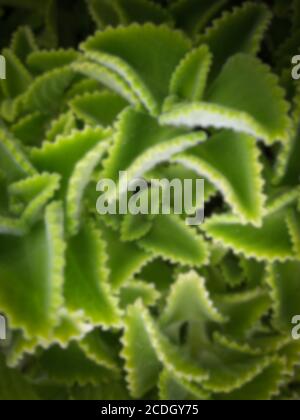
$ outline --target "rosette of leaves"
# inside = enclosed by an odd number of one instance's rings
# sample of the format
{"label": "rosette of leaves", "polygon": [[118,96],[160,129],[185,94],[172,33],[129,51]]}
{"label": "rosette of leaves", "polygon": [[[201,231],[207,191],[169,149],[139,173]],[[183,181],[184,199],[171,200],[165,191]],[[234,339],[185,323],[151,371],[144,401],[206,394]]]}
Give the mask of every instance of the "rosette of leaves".
{"label": "rosette of leaves", "polygon": [[[286,77],[288,68],[286,59],[297,36],[299,1],[290,8],[275,0],[270,8],[262,2],[246,2],[234,8],[230,1],[178,0],[167,5],[148,0],[89,0],[83,20],[74,18],[67,42],[59,30],[60,2],[49,1],[48,8],[37,8],[35,2],[0,0],[1,15],[10,18],[2,29],[7,37],[15,23],[21,24],[2,53],[7,63],[7,79],[0,82],[0,310],[8,319],[11,335],[0,356],[0,399],[128,399],[133,398],[226,400],[295,399],[300,398],[299,373],[300,342],[291,338],[291,318],[300,313],[299,120],[300,102],[299,87]],[[127,171],[129,177],[194,179],[205,178],[205,200],[209,213],[204,224],[198,227],[186,226],[185,215],[102,215],[96,213],[97,182],[104,177],[118,182],[118,171]],[[99,29],[85,40],[85,32],[91,26],[90,17]],[[279,27],[282,33],[281,60],[276,45]],[[47,23],[45,32],[41,32],[42,21]],[[66,43],[71,49],[59,48]],[[110,196],[111,204],[118,198]]]}

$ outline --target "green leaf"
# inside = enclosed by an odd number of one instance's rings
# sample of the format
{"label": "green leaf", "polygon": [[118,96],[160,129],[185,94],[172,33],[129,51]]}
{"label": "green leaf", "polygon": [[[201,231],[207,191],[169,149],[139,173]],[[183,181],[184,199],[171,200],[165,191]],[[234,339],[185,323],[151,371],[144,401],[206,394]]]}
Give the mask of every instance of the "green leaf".
{"label": "green leaf", "polygon": [[40,218],[42,211],[46,205],[53,197],[55,192],[59,189],[60,183],[60,178],[58,175],[45,173],[43,174],[34,176],[10,185],[9,190],[10,196],[12,201],[11,206],[21,206],[22,210],[21,217],[24,223],[30,226],[34,224]]}
{"label": "green leaf", "polygon": [[[98,92],[103,90],[103,88],[97,80],[79,77],[79,80],[75,81],[72,85],[68,90],[65,96],[66,100],[70,101],[76,97],[76,96],[80,96],[86,94],[84,93],[89,93]],[[73,67],[75,66],[75,62],[72,66]]]}
{"label": "green leaf", "polygon": [[61,115],[53,120],[52,121],[49,128],[46,133],[45,140],[49,142],[54,142],[58,136],[66,136],[70,135],[72,131],[76,128],[76,123],[75,118],[71,112],[67,112],[67,113]]}
{"label": "green leaf", "polygon": [[14,53],[22,62],[26,62],[27,56],[38,48],[36,42],[33,32],[29,26],[22,26],[17,29],[17,31],[12,35],[11,49]]}
{"label": "green leaf", "polygon": [[87,401],[114,400],[121,400],[126,401],[130,400],[129,395],[123,382],[117,379],[108,377],[108,375],[106,375],[105,383],[98,386],[94,386],[88,385],[81,387],[76,386],[72,388],[71,393],[71,400]]}
{"label": "green leaf", "polygon": [[71,49],[66,50],[62,49],[57,50],[41,50],[32,52],[27,58],[27,64],[30,70],[36,74],[48,72],[55,70],[59,68],[67,66],[74,62],[78,58],[78,54],[75,50]]}
{"label": "green leaf", "polygon": [[125,25],[129,25],[131,23],[142,23],[151,22],[157,25],[167,23],[171,23],[171,18],[167,10],[160,5],[148,0],[112,0],[112,2],[115,2],[120,15],[121,23]]}
{"label": "green leaf", "polygon": [[300,258],[300,221],[299,212],[293,209],[291,209],[287,216],[287,223],[288,227],[292,240],[295,254]]}
{"label": "green leaf", "polygon": [[147,0],[92,0],[89,4],[90,11],[93,18],[101,30],[107,26],[116,26],[119,24],[127,25],[133,22],[141,23],[148,22],[152,22],[156,24],[164,23],[170,20],[168,12],[159,5]]}
{"label": "green leaf", "polygon": [[[23,104],[22,105],[23,96],[21,95],[14,99],[5,99],[1,102],[0,115],[4,120],[9,122],[10,123],[16,120],[16,118],[21,115],[19,114],[22,112],[22,108]],[[1,91],[1,83],[0,85],[0,93]]]}
{"label": "green leaf", "polygon": [[[299,178],[300,174],[297,156],[299,156],[300,150],[300,129],[299,127],[295,134],[292,138],[289,144],[287,151],[287,156],[285,156],[283,151],[279,159],[287,159],[283,163],[284,176],[282,178],[282,182],[286,185],[296,186],[299,182]],[[281,166],[282,162],[279,161],[278,165]]]}
{"label": "green leaf", "polygon": [[[205,97],[205,102],[176,105],[170,110],[164,113],[160,119],[161,123],[178,126],[228,128],[240,132],[245,132],[269,144],[279,141],[285,142],[289,140],[290,120],[288,116],[289,105],[284,99],[284,92],[279,86],[277,77],[270,72],[268,67],[255,58],[244,54],[238,54],[228,60],[219,76],[211,86]],[[261,93],[257,97],[257,92]]]}
{"label": "green leaf", "polygon": [[276,327],[280,329],[281,331],[289,333],[292,328],[292,320],[294,316],[300,314],[300,306],[298,298],[300,290],[299,278],[300,270],[300,262],[286,262],[284,263],[277,263],[269,267],[268,278],[268,283],[271,288],[275,314],[274,319]]}
{"label": "green leaf", "polygon": [[120,313],[118,309],[116,298],[112,294],[108,281],[108,272],[106,266],[107,256],[106,258],[105,244],[101,238],[99,232],[92,224],[86,223],[78,235],[69,240],[66,256],[67,262],[66,266],[64,292],[67,306],[71,311],[83,310],[85,318],[94,325],[107,327],[112,326],[118,326],[120,322]]}
{"label": "green leaf", "polygon": [[135,303],[139,298],[143,303],[145,307],[150,307],[155,305],[160,297],[160,293],[158,292],[153,284],[144,282],[139,280],[134,280],[123,286],[119,291],[121,306],[125,308],[130,305]]}
{"label": "green leaf", "polygon": [[286,210],[281,210],[265,217],[261,228],[257,228],[250,225],[244,225],[240,223],[236,217],[229,215],[214,216],[206,221],[203,228],[207,235],[217,242],[220,243],[227,248],[232,249],[235,253],[244,255],[247,258],[253,258],[259,261],[283,261],[295,258],[292,242],[286,226]]}
{"label": "green leaf", "polygon": [[17,138],[21,140],[24,145],[33,146],[39,146],[44,138],[45,133],[47,125],[49,121],[49,116],[42,113],[38,111],[33,113],[26,116],[22,118],[15,124],[11,128],[13,135]]}
{"label": "green leaf", "polygon": [[202,389],[200,387],[182,379],[178,379],[175,375],[170,373],[165,369],[160,376],[159,382],[160,400],[170,400],[174,401],[178,400],[182,401],[185,400],[210,400],[210,394]]}
{"label": "green leaf", "polygon": [[259,51],[263,38],[271,20],[271,14],[268,8],[263,4],[256,4],[252,2],[246,2],[240,7],[233,8],[233,11],[225,11],[221,17],[214,20],[211,26],[206,30],[205,34],[199,37],[198,42],[208,45],[214,57],[212,72],[211,77],[215,78],[225,62],[233,55],[239,53],[244,53],[256,55]]}
{"label": "green leaf", "polygon": [[11,218],[8,218],[0,216],[0,235],[8,235],[23,236],[26,231],[26,226],[24,226],[24,224],[22,220],[15,219]]}
{"label": "green leaf", "polygon": [[141,278],[148,283],[154,284],[156,288],[160,293],[165,294],[174,280],[174,267],[168,263],[159,258],[158,258],[151,261],[141,269],[140,278]]}
{"label": "green leaf", "polygon": [[[138,301],[137,303],[129,308],[125,322],[125,333],[123,339],[123,348],[122,355],[125,360],[125,366],[127,373],[127,379],[132,396],[138,398],[142,396],[153,387],[158,378],[161,364],[167,366],[169,370],[180,378],[188,380],[201,380],[206,377],[202,369],[191,361],[184,353],[179,351],[168,339],[161,334],[142,304]],[[148,353],[146,359],[140,355],[146,352]],[[147,360],[147,366],[145,366],[144,360]]]}
{"label": "green leaf", "polygon": [[76,116],[88,124],[94,125],[109,126],[113,125],[114,121],[120,113],[128,104],[123,98],[108,91],[106,92],[101,92],[87,93],[81,96],[77,96],[70,102],[70,106]]}
{"label": "green leaf", "polygon": [[77,343],[71,343],[67,349],[62,349],[56,345],[41,354],[37,361],[37,366],[45,372],[49,379],[58,383],[71,386],[71,385],[78,384],[82,386],[89,384],[97,385],[103,381],[103,378],[108,377],[110,371],[95,362],[94,358],[90,359],[89,354],[85,354],[83,350],[81,350]]}
{"label": "green leaf", "polygon": [[[176,156],[174,160],[189,168],[193,168],[200,176],[204,176],[216,186],[223,194],[226,201],[232,208],[233,212],[241,218],[241,221],[261,225],[264,208],[265,198],[263,191],[264,184],[262,180],[262,166],[260,162],[260,155],[254,139],[248,135],[229,131],[223,131],[214,135],[206,142],[189,151],[182,155]],[[232,166],[232,156],[239,156],[238,160]]]}
{"label": "green leaf", "polygon": [[170,93],[176,96],[182,100],[197,101],[202,99],[206,85],[207,79],[212,62],[212,56],[207,46],[204,45],[188,53],[177,67],[172,77],[170,87]]}
{"label": "green leaf", "polygon": [[[161,365],[157,357],[148,333],[145,328],[144,324],[144,320],[141,315],[140,309],[136,304],[128,308],[127,315],[124,324],[125,325],[124,334],[122,341],[123,345],[123,349],[121,355],[125,362],[126,379],[128,384],[128,388],[133,398],[140,398],[153,388],[157,382],[161,368]],[[146,359],[148,363],[144,363]]]}
{"label": "green leaf", "polygon": [[240,265],[240,259],[237,257],[230,253],[225,256],[220,265],[221,270],[223,275],[226,282],[229,287],[234,289],[239,287],[243,284],[245,279],[244,277],[244,273]]}
{"label": "green leaf", "polygon": [[273,354],[284,348],[286,345],[290,343],[291,339],[289,335],[281,335],[272,331],[268,328],[266,328],[258,323],[252,330],[251,336],[242,341],[238,339],[236,342],[232,337],[221,336],[223,335],[216,332],[214,337],[217,342],[223,343],[224,346],[228,348],[237,348],[246,353],[246,354],[259,355]]}
{"label": "green leaf", "polygon": [[249,288],[256,288],[257,286],[261,286],[263,282],[265,273],[265,267],[264,263],[255,261],[256,260],[251,259],[251,260],[244,258],[242,258],[241,262],[240,260],[240,265],[243,271],[247,281]]}
{"label": "green leaf", "polygon": [[0,128],[0,156],[1,170],[3,170],[8,181],[12,182],[23,178],[29,175],[34,175],[36,171],[35,170],[12,135],[5,131]]}
{"label": "green leaf", "polygon": [[108,266],[110,274],[109,277],[109,283],[112,285],[113,289],[117,289],[124,284],[133,278],[135,274],[138,274],[148,261],[153,259],[152,254],[141,249],[134,243],[125,243],[120,241],[120,235],[102,224],[100,227],[106,247],[108,258]]}
{"label": "green leaf", "polygon": [[214,298],[217,306],[223,314],[227,317],[228,321],[222,328],[223,332],[231,337],[240,338],[245,338],[249,330],[251,330],[262,317],[267,314],[271,308],[272,302],[267,292],[261,289],[253,289],[255,290],[236,293],[228,293],[221,296],[215,296]]}
{"label": "green leaf", "polygon": [[299,365],[300,347],[300,343],[299,340],[293,340],[280,349],[279,356],[284,357],[286,362],[285,371],[286,375],[292,377],[295,372],[295,368]]}
{"label": "green leaf", "polygon": [[47,72],[36,78],[29,88],[21,98],[22,104],[22,108],[27,111],[38,111],[42,110],[49,113],[53,112],[59,108],[61,100],[66,90],[71,84],[75,78],[75,74],[71,68],[69,66],[63,67]]}
{"label": "green leaf", "polygon": [[[128,214],[124,216],[124,218],[121,227],[121,238],[123,242],[130,241],[134,241],[138,240],[142,238],[151,230],[152,226],[152,217],[149,215],[145,215],[141,214],[135,215]],[[148,189],[146,193],[148,197]]]}
{"label": "green leaf", "polygon": [[34,390],[33,386],[29,383],[21,372],[6,367],[6,363],[3,354],[0,353],[0,398],[2,401],[33,400],[37,400],[39,399],[37,395]]}
{"label": "green leaf", "polygon": [[140,246],[148,252],[151,252],[158,256],[176,263],[193,267],[198,267],[208,263],[209,255],[208,249],[202,236],[196,233],[194,229],[186,225],[178,216],[172,215],[158,215],[153,221],[152,227],[148,234],[139,241]]}
{"label": "green leaf", "polygon": [[[88,39],[82,46],[88,57],[109,68],[124,78],[141,101],[151,113],[157,114],[162,103],[168,93],[168,86],[172,74],[178,64],[190,47],[190,43],[180,32],[174,31],[165,26],[155,26],[151,24],[139,25],[135,24],[125,28],[109,29],[103,32],[99,32],[94,36]],[[160,66],[163,61],[165,66]],[[147,49],[147,55],[143,54]]]}
{"label": "green leaf", "polygon": [[171,4],[170,10],[175,19],[176,25],[181,28],[190,35],[194,36],[202,30],[209,22],[223,7],[227,2],[227,0],[218,0],[212,3],[211,1],[207,0],[201,0],[201,3],[197,0],[177,0]]}
{"label": "green leaf", "polygon": [[69,181],[66,199],[66,221],[69,235],[74,235],[78,233],[80,227],[83,208],[83,201],[85,190],[91,180],[92,174],[95,169],[100,162],[108,148],[109,142],[102,141],[87,153],[76,165]]}
{"label": "green leaf", "polygon": [[70,313],[61,308],[59,315],[59,320],[57,326],[50,331],[49,332],[47,338],[41,339],[36,337],[29,339],[25,338],[20,330],[14,331],[12,335],[11,343],[7,352],[7,364],[12,367],[15,367],[21,364],[28,356],[37,354],[42,349],[47,349],[56,344],[63,348],[67,348],[71,341],[78,341],[82,342],[83,338],[91,331],[92,327],[84,321],[81,312],[74,313]]}
{"label": "green leaf", "polygon": [[[275,44],[274,47],[274,55],[276,59],[276,66],[278,70],[283,72],[283,77],[285,71],[288,67],[288,76],[290,79],[290,69],[291,59],[294,55],[297,50],[299,43],[300,32],[298,28],[290,34],[288,31],[288,37],[283,40],[279,38],[276,42],[280,42],[279,46],[275,51]],[[274,45],[276,40],[273,40]]]}
{"label": "green leaf", "polygon": [[191,271],[187,273],[180,275],[176,281],[171,287],[167,301],[162,313],[160,322],[162,326],[180,323],[184,323],[188,321],[198,320],[202,320],[206,322],[223,323],[227,320],[226,319],[214,304],[210,297],[206,287],[205,280],[194,271]]}
{"label": "green leaf", "polygon": [[202,357],[202,362],[210,374],[210,378],[202,384],[206,390],[218,393],[228,393],[240,389],[243,385],[248,383],[255,378],[272,362],[272,358],[257,356],[250,356],[240,351],[224,348],[220,346],[205,353],[204,351]]}
{"label": "green leaf", "polygon": [[[185,133],[185,131],[166,127],[160,127],[156,120],[148,115],[129,108],[122,113],[116,127],[116,133],[114,137],[114,142],[110,150],[108,158],[104,163],[104,170],[101,177],[111,179],[118,183],[120,171],[126,171],[128,182],[136,178],[140,178],[144,173],[155,167],[159,163],[168,161],[172,155],[178,153],[196,145],[205,140],[206,136],[203,132],[191,133]],[[142,130],[144,134],[143,137],[139,136]],[[115,199],[115,197],[109,197],[109,201]],[[121,187],[120,194],[125,193]],[[127,144],[125,149],[123,144]]]}
{"label": "green leaf", "polygon": [[72,65],[73,70],[83,75],[91,78],[99,82],[122,97],[132,105],[136,105],[140,102],[137,97],[128,84],[122,77],[112,71],[108,68],[101,64],[88,61],[82,61],[76,62]]}
{"label": "green leaf", "polygon": [[[164,163],[155,167],[155,168],[145,175],[145,178],[150,181],[154,179],[160,179],[158,180],[167,179],[170,183],[175,179],[179,179],[183,184],[185,180],[191,180],[193,185],[196,185],[196,181],[199,180],[199,176],[196,171],[181,164],[174,162],[177,158],[176,155],[168,164]],[[203,179],[204,183],[204,201],[207,202],[217,194],[217,189],[207,179]],[[202,205],[201,198],[196,196],[195,192],[193,199],[193,208],[196,208]],[[184,200],[182,206],[184,209]],[[202,175],[201,178],[205,178]]]}
{"label": "green leaf", "polygon": [[261,401],[269,400],[273,397],[279,394],[282,384],[284,380],[284,369],[285,365],[283,360],[279,359],[276,359],[267,367],[255,378],[247,384],[246,384],[239,389],[228,394],[224,394],[218,395],[216,399],[221,400],[229,400],[236,401],[240,400],[245,401],[245,400],[254,401]]}
{"label": "green leaf", "polygon": [[[36,225],[26,236],[18,238],[5,236],[1,242],[0,263],[1,285],[0,309],[6,314],[12,327],[22,329],[26,337],[31,338],[37,337],[46,339],[50,330],[57,325],[59,318],[59,310],[63,304],[63,278],[64,260],[63,219],[62,210],[59,203],[52,203],[47,207],[44,221]],[[26,271],[26,278],[23,277]]]}
{"label": "green leaf", "polygon": [[[77,164],[93,147],[109,138],[111,133],[109,130],[105,130],[101,128],[92,128],[88,127],[83,130],[75,130],[70,134],[65,136],[63,135],[57,137],[55,142],[44,142],[41,149],[36,148],[31,150],[31,158],[35,166],[41,171],[54,172],[59,173],[62,177],[62,186],[65,191],[69,180]],[[67,155],[69,159],[65,159]]]}
{"label": "green leaf", "polygon": [[6,63],[6,72],[7,76],[6,80],[1,80],[2,88],[6,97],[10,98],[14,98],[19,95],[25,92],[32,81],[32,77],[28,71],[19,59],[11,50],[6,49],[1,53],[5,57]]}
{"label": "green leaf", "polygon": [[120,345],[119,344],[117,338],[110,333],[95,329],[90,333],[85,336],[83,340],[78,343],[79,346],[89,358],[90,360],[94,360],[97,364],[115,372],[119,372],[120,366],[118,355]]}
{"label": "green leaf", "polygon": [[57,29],[58,31],[57,22],[57,4],[55,0],[47,0],[44,11],[45,21],[45,28],[40,40],[41,44],[47,48],[56,48],[58,43],[58,34]]}
{"label": "green leaf", "polygon": [[277,212],[281,210],[286,209],[286,217],[288,220],[291,210],[293,210],[299,199],[300,190],[298,186],[295,188],[289,188],[289,187],[281,189],[275,189],[270,196],[267,207],[267,213],[271,214]]}
{"label": "green leaf", "polygon": [[90,14],[93,19],[100,29],[102,29],[109,25],[113,26],[117,26],[120,22],[120,18],[118,10],[115,4],[110,0],[91,0],[87,3],[89,10]]}

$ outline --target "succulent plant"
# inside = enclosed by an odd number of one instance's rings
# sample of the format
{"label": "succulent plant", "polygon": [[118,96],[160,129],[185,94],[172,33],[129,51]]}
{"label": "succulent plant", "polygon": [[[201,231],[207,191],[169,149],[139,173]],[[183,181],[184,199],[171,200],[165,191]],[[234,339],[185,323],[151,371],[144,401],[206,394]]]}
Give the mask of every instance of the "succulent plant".
{"label": "succulent plant", "polygon": [[[68,2],[21,0],[0,0],[1,35],[7,78],[0,83],[0,311],[8,321],[11,333],[0,354],[0,399],[152,399],[189,400],[300,399],[300,341],[292,338],[293,318],[300,313],[300,282],[299,145],[300,85],[291,78],[291,59],[299,46],[300,1],[255,2],[190,0],[163,2],[147,0],[98,0]],[[126,171],[129,176],[188,179],[205,178],[206,220],[201,226],[187,226],[182,215],[99,215],[96,210],[98,180],[108,178],[117,182],[119,171]]]}

